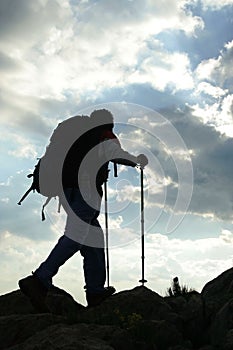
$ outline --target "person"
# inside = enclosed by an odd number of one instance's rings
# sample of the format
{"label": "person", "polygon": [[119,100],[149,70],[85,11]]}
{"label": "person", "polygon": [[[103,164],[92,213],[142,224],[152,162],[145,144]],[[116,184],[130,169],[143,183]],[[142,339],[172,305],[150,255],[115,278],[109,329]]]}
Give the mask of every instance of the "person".
{"label": "person", "polygon": [[[53,288],[52,279],[58,272],[59,268],[70,258],[79,251],[83,258],[83,268],[84,272],[87,306],[92,307],[99,304],[115,292],[115,288],[111,286],[104,287],[106,279],[105,254],[104,243],[104,234],[98,220],[103,192],[102,187],[108,176],[108,165],[110,161],[116,163],[134,167],[139,164],[142,168],[148,164],[148,158],[143,154],[136,156],[129,153],[122,148],[118,139],[113,132],[114,123],[112,113],[105,109],[100,109],[92,112],[88,120],[89,126],[87,130],[72,144],[67,153],[64,160],[62,172],[62,184],[63,192],[59,198],[67,216],[64,234],[60,238],[48,256],[32,274],[18,281],[21,290],[30,300],[35,309],[40,312],[49,312],[46,302],[46,296],[50,288]],[[83,152],[81,146],[88,143],[88,147]]]}

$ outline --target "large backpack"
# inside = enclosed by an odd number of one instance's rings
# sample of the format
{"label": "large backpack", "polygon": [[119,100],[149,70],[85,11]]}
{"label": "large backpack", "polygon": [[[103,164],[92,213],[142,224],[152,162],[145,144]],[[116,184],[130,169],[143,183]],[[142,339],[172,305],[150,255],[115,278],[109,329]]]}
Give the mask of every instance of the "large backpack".
{"label": "large backpack", "polygon": [[[74,145],[76,150],[80,148],[80,154],[87,152],[93,142],[89,142],[85,137],[90,129],[90,118],[87,116],[76,116],[68,119],[58,124],[58,125],[51,135],[49,143],[43,156],[39,160],[35,166],[34,172],[26,176],[33,179],[30,187],[23,196],[18,203],[20,206],[22,202],[28,195],[31,191],[35,192],[36,191],[47,198],[42,210],[42,220],[45,220],[44,208],[53,197],[59,196],[62,192],[62,174],[64,162],[67,158],[67,156]],[[78,153],[76,159],[78,163]]]}

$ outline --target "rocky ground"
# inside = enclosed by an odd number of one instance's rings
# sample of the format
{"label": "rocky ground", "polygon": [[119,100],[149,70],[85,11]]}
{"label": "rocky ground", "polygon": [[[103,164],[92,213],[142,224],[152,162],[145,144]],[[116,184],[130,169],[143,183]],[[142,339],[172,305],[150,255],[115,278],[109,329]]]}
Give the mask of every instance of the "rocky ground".
{"label": "rocky ground", "polygon": [[98,307],[88,309],[74,301],[70,295],[59,289],[55,289],[49,293],[47,300],[51,313],[45,314],[36,314],[27,299],[19,290],[0,296],[0,349],[17,350],[50,350],[54,349],[65,350],[176,350],[233,350],[233,268],[224,272],[219,276],[205,285],[201,293],[191,292],[181,296],[162,297],[155,292],[142,286],[115,294]]}

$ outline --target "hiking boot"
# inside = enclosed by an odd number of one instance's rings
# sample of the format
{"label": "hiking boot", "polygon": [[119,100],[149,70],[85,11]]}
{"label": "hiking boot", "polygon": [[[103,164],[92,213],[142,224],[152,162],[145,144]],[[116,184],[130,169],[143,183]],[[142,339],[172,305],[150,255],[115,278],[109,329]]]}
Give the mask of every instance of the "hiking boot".
{"label": "hiking boot", "polygon": [[86,292],[86,298],[88,306],[89,307],[91,307],[96,306],[100,304],[106,299],[115,293],[115,288],[111,286],[104,288],[105,289],[103,292],[99,293],[90,293]]}
{"label": "hiking boot", "polygon": [[21,292],[29,298],[31,303],[35,309],[38,313],[46,313],[50,312],[45,302],[46,297],[47,293],[47,290],[37,277],[35,275],[31,275],[27,277],[20,280],[19,280],[18,284],[21,291]]}

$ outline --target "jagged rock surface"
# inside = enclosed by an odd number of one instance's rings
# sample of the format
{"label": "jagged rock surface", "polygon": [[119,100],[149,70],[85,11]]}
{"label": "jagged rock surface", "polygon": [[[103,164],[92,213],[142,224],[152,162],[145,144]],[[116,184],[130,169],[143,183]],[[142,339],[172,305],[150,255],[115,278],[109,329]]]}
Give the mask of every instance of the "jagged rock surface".
{"label": "jagged rock surface", "polygon": [[201,350],[233,350],[233,269],[229,269],[205,285],[201,293],[191,292],[182,296],[164,297],[145,287],[141,286],[130,290],[117,293],[97,307],[89,309],[79,304],[67,293],[61,289],[55,287],[49,294],[46,301],[52,313],[44,314],[36,314],[28,300],[19,290],[0,296],[0,349],[17,350],[55,350],[70,350],[74,349],[85,350],[188,350],[196,349]]}

